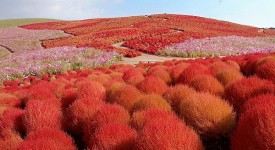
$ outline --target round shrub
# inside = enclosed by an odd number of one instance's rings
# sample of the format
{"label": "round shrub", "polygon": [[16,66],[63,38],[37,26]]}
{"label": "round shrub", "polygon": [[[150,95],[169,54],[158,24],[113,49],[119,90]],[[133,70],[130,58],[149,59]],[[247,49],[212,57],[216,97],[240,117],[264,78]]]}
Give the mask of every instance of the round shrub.
{"label": "round shrub", "polygon": [[169,104],[162,96],[155,94],[147,94],[149,95],[145,95],[140,98],[135,104],[134,102],[133,108],[132,106],[131,111],[132,113],[138,111],[147,110],[153,108],[161,109],[163,110],[170,111],[172,110],[170,105]]}
{"label": "round shrub", "polygon": [[104,150],[108,149],[117,150],[128,150],[133,149],[134,145],[137,135],[136,131],[127,125],[123,124],[108,124],[100,127],[91,138],[89,142],[88,147],[90,149]]}
{"label": "round shrub", "polygon": [[215,95],[222,95],[224,90],[224,88],[222,84],[215,78],[213,76],[207,75],[201,75],[196,77],[191,81],[190,86],[194,88],[195,89],[197,90],[195,91],[202,92],[207,92],[211,93]]}
{"label": "round shrub", "polygon": [[166,83],[161,79],[159,77],[153,76],[147,76],[144,80],[137,85],[138,89],[143,92],[147,94],[153,94],[153,93],[161,95],[166,91],[168,87]]}
{"label": "round shrub", "polygon": [[250,77],[248,78],[244,78],[233,83],[229,85],[225,88],[225,97],[234,107],[237,112],[239,112],[239,111],[245,102],[249,99],[262,94],[272,94],[274,91],[274,86],[272,82],[271,81],[263,80],[259,78],[255,77]]}
{"label": "round shrub", "polygon": [[84,99],[79,99],[73,102],[67,109],[65,114],[66,118],[64,123],[68,131],[72,132],[73,134],[80,135],[82,134],[82,131],[83,123],[90,118],[92,118],[94,115],[104,104],[101,100],[86,98],[82,98]]}
{"label": "round shrub", "polygon": [[108,98],[107,98],[110,103],[115,103],[120,105],[124,107],[128,110],[130,110],[133,105],[141,96],[142,95],[139,90],[135,87],[131,85],[121,84],[115,84],[109,92],[108,90]]}
{"label": "round shrub", "polygon": [[3,150],[17,150],[20,145],[22,144],[23,140],[20,136],[20,135],[13,131],[14,130],[9,129],[5,129],[0,131],[0,149]]}
{"label": "round shrub", "polygon": [[106,91],[104,87],[101,83],[94,81],[91,81],[87,82],[83,82],[79,83],[77,87],[78,89],[78,96],[76,96],[80,99],[81,98],[87,98],[85,97],[89,98],[94,99],[99,99],[104,101],[106,97]]}
{"label": "round shrub", "polygon": [[31,131],[35,131],[42,128],[48,128],[61,129],[61,125],[63,117],[61,109],[58,109],[57,107],[46,101],[32,100],[33,101],[29,101],[26,106],[24,115],[23,119],[23,123],[25,127],[27,133],[30,133]]}
{"label": "round shrub", "polygon": [[198,64],[194,63],[194,64],[189,65],[180,75],[178,78],[177,83],[186,84],[190,84],[191,81],[196,77],[202,75],[210,74],[210,72],[208,68],[200,64]]}
{"label": "round shrub", "polygon": [[24,110],[17,108],[8,108],[2,113],[0,121],[0,130],[5,129],[10,129],[18,132],[22,134],[24,133],[23,122]]}
{"label": "round shrub", "polygon": [[50,141],[52,140],[57,147],[64,149],[71,150],[75,150],[76,148],[76,147],[73,140],[69,135],[62,131],[57,129],[56,129],[45,128],[38,130],[27,135],[26,139],[24,140],[29,141],[34,141],[38,139],[40,139],[46,141]]}
{"label": "round shrub", "polygon": [[21,105],[21,100],[15,96],[11,94],[7,93],[0,93],[0,104],[1,106],[14,107],[20,107]]}
{"label": "round shrub", "polygon": [[243,78],[244,78],[243,74],[239,71],[237,71],[230,69],[226,69],[222,71],[220,71],[217,75],[216,73],[216,77],[224,86],[225,87],[230,84],[234,82]]}
{"label": "round shrub", "polygon": [[123,77],[124,81],[129,84],[133,85],[137,85],[139,83],[143,80],[144,80],[144,78],[143,74],[140,70],[135,68],[131,68],[124,72]]}
{"label": "round shrub", "polygon": [[131,119],[131,126],[135,128],[137,131],[142,130],[145,125],[153,121],[163,120],[170,121],[174,121],[178,120],[178,117],[174,114],[172,112],[164,111],[166,110],[156,109],[147,109],[149,110],[142,111],[138,111],[134,113]]}
{"label": "round shrub", "polygon": [[68,150],[62,147],[58,147],[60,146],[52,139],[47,140],[41,139],[36,139],[34,140],[30,140],[22,142],[22,143],[18,148],[17,150]]}
{"label": "round shrub", "polygon": [[217,62],[213,62],[210,66],[209,64],[209,70],[211,70],[211,72],[215,75],[227,68],[230,68],[230,66],[224,62],[222,61],[215,61]]}
{"label": "round shrub", "polygon": [[256,75],[261,78],[266,79],[272,81],[275,85],[275,61],[272,61],[268,62],[260,66],[256,69]]}
{"label": "round shrub", "polygon": [[271,105],[274,105],[275,101],[275,96],[272,94],[263,94],[265,95],[260,95],[250,99],[246,102],[245,103],[241,109],[241,113],[244,113],[249,110],[260,105],[268,107]]}
{"label": "round shrub", "polygon": [[35,85],[30,88],[28,96],[28,100],[35,99],[39,100],[43,100],[51,98],[56,98],[56,97],[53,92],[51,92],[50,88],[51,88],[48,82],[40,82],[40,83]]}
{"label": "round shrub", "polygon": [[171,82],[171,78],[169,72],[163,68],[157,67],[159,68],[154,69],[152,68],[148,71],[147,76],[156,76],[162,79],[165,83],[169,85]]}
{"label": "round shrub", "polygon": [[178,79],[181,74],[190,64],[182,62],[183,63],[180,63],[174,66],[170,69],[170,74],[172,82],[174,85],[178,80]]}
{"label": "round shrub", "polygon": [[172,107],[176,112],[178,112],[178,108],[180,104],[181,101],[183,101],[189,96],[196,93],[196,91],[192,88],[188,87],[190,86],[184,85],[179,84],[173,87],[169,87],[167,91],[165,92],[163,96],[166,100]]}
{"label": "round shrub", "polygon": [[100,73],[98,74],[91,74],[87,77],[89,80],[98,82],[104,85],[104,84],[108,82],[111,78],[108,74]]}
{"label": "round shrub", "polygon": [[98,128],[106,124],[116,123],[123,124],[128,124],[130,121],[130,116],[128,112],[121,106],[117,105],[105,104],[101,109],[97,111],[93,118],[86,120],[83,127],[83,131],[84,135],[83,136],[83,140],[86,142],[88,142],[90,137],[91,137]]}
{"label": "round shrub", "polygon": [[135,148],[137,150],[144,150],[171,149],[176,149],[181,150],[179,149],[185,150],[183,149],[194,150],[203,150],[204,148],[202,143],[198,135],[192,130],[182,123],[181,123],[177,121],[169,121],[162,120],[158,121],[154,121],[149,123],[145,125],[143,129],[138,136],[136,141]]}
{"label": "round shrub", "polygon": [[181,116],[185,119],[186,123],[194,128],[200,135],[206,139],[220,135],[224,135],[228,133],[233,128],[234,128],[236,120],[235,118],[235,114],[232,107],[225,100],[221,99],[220,98],[209,93],[198,93],[190,96],[184,101],[181,102],[179,109],[180,116]]}
{"label": "round shrub", "polygon": [[275,107],[274,103],[272,103],[273,105],[266,106],[258,105],[248,110],[243,114],[241,116],[239,120],[235,131],[231,138],[231,149],[234,150],[246,149],[255,150],[271,150],[275,149],[275,141],[274,143],[275,136],[274,117],[275,111]]}
{"label": "round shrub", "polygon": [[77,89],[75,88],[71,88],[64,90],[64,92],[62,94],[61,99],[62,109],[64,110],[72,104],[77,98]]}

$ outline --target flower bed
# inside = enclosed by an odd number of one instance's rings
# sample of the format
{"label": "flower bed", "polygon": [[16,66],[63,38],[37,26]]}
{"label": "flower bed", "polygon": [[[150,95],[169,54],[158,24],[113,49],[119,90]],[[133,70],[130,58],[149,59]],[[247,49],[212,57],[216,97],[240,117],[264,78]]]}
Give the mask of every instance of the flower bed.
{"label": "flower bed", "polygon": [[166,56],[189,57],[197,57],[216,56],[239,55],[243,54],[256,53],[267,53],[274,52],[275,50],[275,37],[247,37],[233,36],[229,36],[227,37],[217,37],[200,39],[196,39],[188,40],[183,43],[176,44],[171,46],[167,46],[164,50],[158,51],[158,55]]}

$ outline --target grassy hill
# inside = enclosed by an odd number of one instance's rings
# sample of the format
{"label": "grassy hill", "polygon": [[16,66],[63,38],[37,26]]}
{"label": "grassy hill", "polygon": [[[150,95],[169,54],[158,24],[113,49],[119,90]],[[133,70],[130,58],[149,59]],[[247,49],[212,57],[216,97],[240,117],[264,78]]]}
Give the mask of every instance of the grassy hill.
{"label": "grassy hill", "polygon": [[23,25],[37,23],[46,22],[59,21],[54,19],[38,18],[23,18],[21,19],[10,19],[0,20],[0,28],[2,28],[13,27]]}

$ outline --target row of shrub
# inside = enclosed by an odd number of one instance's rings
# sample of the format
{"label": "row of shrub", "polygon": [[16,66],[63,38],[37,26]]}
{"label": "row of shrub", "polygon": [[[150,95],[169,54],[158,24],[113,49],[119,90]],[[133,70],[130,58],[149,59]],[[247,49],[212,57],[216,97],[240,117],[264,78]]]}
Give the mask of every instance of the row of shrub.
{"label": "row of shrub", "polygon": [[229,149],[237,150],[250,149],[254,150],[258,149],[273,150],[275,146],[274,142],[275,136],[274,120],[275,112],[275,79],[275,54],[251,54],[247,55],[221,58],[210,58],[191,60],[174,60],[161,63],[147,64],[141,63],[134,67],[130,65],[114,65],[108,68],[103,68],[69,71],[63,73],[59,75],[45,75],[41,78],[33,77],[4,82],[0,90],[0,149],[40,149],[65,149],[128,149],[192,149],[196,150],[203,149]]}

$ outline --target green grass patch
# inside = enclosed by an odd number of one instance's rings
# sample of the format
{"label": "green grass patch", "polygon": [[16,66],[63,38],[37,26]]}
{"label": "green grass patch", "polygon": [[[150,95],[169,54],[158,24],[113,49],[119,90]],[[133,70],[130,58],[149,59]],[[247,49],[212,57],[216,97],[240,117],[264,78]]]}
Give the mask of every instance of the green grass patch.
{"label": "green grass patch", "polygon": [[24,18],[20,19],[10,19],[0,20],[0,28],[16,27],[17,26],[28,24],[37,23],[46,22],[57,21],[61,21],[59,20],[52,19],[40,18]]}

